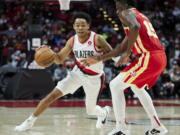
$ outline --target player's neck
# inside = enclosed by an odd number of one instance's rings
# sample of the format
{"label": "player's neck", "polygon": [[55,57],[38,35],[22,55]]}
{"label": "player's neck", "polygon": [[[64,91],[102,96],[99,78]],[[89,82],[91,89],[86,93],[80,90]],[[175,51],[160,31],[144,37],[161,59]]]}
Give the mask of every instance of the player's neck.
{"label": "player's neck", "polygon": [[87,34],[86,34],[83,36],[78,36],[78,40],[82,43],[86,41],[86,39],[87,41],[90,35],[90,31],[88,31]]}

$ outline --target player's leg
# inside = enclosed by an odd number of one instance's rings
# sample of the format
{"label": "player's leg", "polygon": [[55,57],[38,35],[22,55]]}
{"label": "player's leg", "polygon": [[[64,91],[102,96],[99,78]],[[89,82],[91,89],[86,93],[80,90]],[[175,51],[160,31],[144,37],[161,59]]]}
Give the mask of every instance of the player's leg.
{"label": "player's leg", "polygon": [[91,79],[85,78],[86,80],[83,86],[86,96],[86,101],[85,99],[86,106],[86,110],[88,115],[96,115],[98,118],[96,125],[96,128],[102,128],[106,122],[106,119],[111,110],[109,106],[103,107],[103,108],[98,105],[97,104],[98,97],[100,93],[101,87],[102,89],[103,78],[101,77],[102,78],[98,77],[96,77]]}
{"label": "player's leg", "polygon": [[136,95],[139,99],[143,107],[147,113],[151,121],[152,128],[151,126],[151,128],[153,133],[147,132],[146,135],[156,134],[158,135],[162,135],[167,133],[167,129],[162,125],[157,115],[157,113],[154,107],[152,100],[150,96],[144,88],[142,88],[140,89],[135,86],[131,86],[132,90]]}
{"label": "player's leg", "polygon": [[63,96],[69,93],[74,93],[74,91],[82,85],[79,82],[78,75],[75,73],[71,72],[66,78],[59,82],[52,92],[46,96],[46,97],[42,99],[36,108],[32,115],[21,124],[20,125],[15,127],[15,130],[18,131],[25,131],[31,129],[34,124],[38,116],[47,109],[49,105],[53,103],[54,101]]}
{"label": "player's leg", "polygon": [[54,88],[53,91],[40,101],[33,114],[34,117],[38,117],[43,111],[44,113],[44,110],[48,108],[48,106],[58,99],[59,98],[63,96],[63,93],[61,92],[62,91],[56,88]]}
{"label": "player's leg", "polygon": [[33,127],[34,124],[37,119],[38,116],[47,109],[49,105],[59,98],[62,97],[63,94],[62,93],[59,89],[55,88],[54,88],[52,92],[47,95],[46,97],[41,100],[33,113],[21,124],[15,127],[15,130],[18,131],[25,131]]}
{"label": "player's leg", "polygon": [[110,82],[110,87],[112,98],[113,108],[115,116],[116,122],[116,128],[109,133],[108,135],[113,135],[120,134],[120,135],[124,133],[124,134],[128,134],[128,133],[125,121],[125,111],[126,105],[124,93],[124,89],[128,88],[129,86],[129,85],[124,83],[124,82],[121,81],[121,77],[122,77],[120,73],[119,75]]}

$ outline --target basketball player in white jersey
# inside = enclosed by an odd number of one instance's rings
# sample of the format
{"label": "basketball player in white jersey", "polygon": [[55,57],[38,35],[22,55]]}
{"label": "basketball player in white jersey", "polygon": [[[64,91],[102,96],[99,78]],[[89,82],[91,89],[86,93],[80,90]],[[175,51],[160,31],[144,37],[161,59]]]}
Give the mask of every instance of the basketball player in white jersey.
{"label": "basketball player in white jersey", "polygon": [[86,67],[81,65],[80,60],[84,59],[90,56],[98,56],[108,52],[112,49],[105,39],[100,36],[94,32],[89,31],[91,20],[90,16],[87,13],[79,12],[74,16],[73,21],[73,27],[76,33],[76,35],[70,38],[67,42],[64,48],[58,53],[56,55],[55,63],[58,64],[62,63],[69,54],[73,51],[76,61],[76,65],[66,78],[59,82],[58,82],[57,86],[53,89],[51,93],[49,94],[43,99],[40,102],[33,113],[21,124],[15,127],[15,131],[25,131],[31,128],[34,124],[39,115],[47,109],[49,105],[55,101],[59,98],[69,93],[73,94],[79,87],[83,86],[85,93],[86,97],[85,101],[87,114],[90,115],[96,115],[98,118],[96,125],[97,128],[101,128],[105,124],[107,116],[110,111],[110,107],[107,106],[103,108],[97,105],[97,100],[103,81],[102,83],[104,73],[103,72],[103,64],[104,63],[100,62],[91,66]]}

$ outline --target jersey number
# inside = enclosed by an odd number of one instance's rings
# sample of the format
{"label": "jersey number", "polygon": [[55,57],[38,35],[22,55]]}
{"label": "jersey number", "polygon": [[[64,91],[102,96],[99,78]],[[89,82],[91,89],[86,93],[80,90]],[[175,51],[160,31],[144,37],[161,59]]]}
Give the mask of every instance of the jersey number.
{"label": "jersey number", "polygon": [[156,33],[152,25],[149,21],[144,21],[144,25],[146,26],[148,35],[154,37],[154,38],[158,38]]}

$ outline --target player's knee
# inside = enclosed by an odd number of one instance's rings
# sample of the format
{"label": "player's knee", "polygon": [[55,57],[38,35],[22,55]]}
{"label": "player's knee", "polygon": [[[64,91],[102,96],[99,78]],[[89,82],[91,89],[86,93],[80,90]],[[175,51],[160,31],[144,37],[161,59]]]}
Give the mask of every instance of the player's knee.
{"label": "player's knee", "polygon": [[[113,93],[117,91],[117,88],[119,90],[123,89],[120,84],[120,80],[119,83],[116,79],[112,79],[114,80],[110,81],[109,88],[110,86],[111,93]],[[122,86],[123,86],[123,85],[122,84]]]}
{"label": "player's knee", "polygon": [[135,87],[137,86],[131,86],[132,90],[135,94],[136,96],[141,97],[145,97],[143,96],[148,95],[145,89],[141,88],[142,89]]}
{"label": "player's knee", "polygon": [[111,93],[115,93],[118,89],[118,91],[122,91],[128,87],[129,87],[128,84],[125,83],[120,80],[119,80],[115,78],[116,79],[112,79],[114,80],[110,81],[109,87],[110,86]]}
{"label": "player's knee", "polygon": [[141,95],[144,94],[144,89],[137,88],[136,86],[131,86],[132,91],[137,95]]}
{"label": "player's knee", "polygon": [[117,85],[115,80],[113,80],[115,79],[111,80],[109,86],[111,91],[114,91],[112,90],[116,89],[116,85]]}

